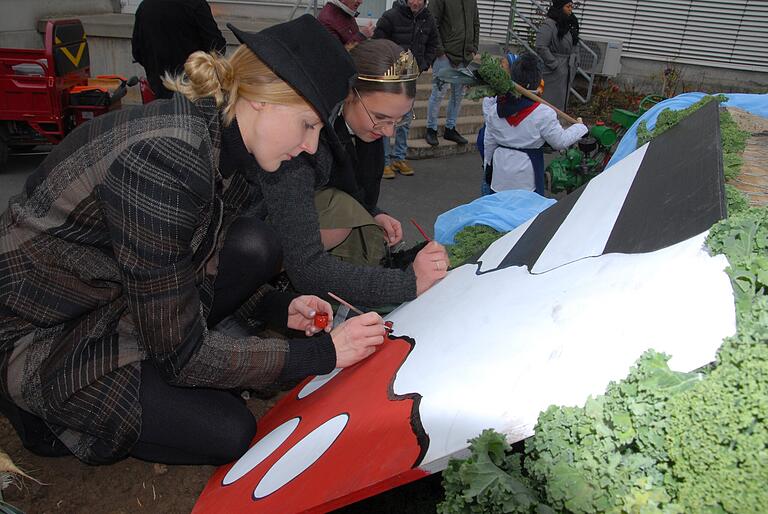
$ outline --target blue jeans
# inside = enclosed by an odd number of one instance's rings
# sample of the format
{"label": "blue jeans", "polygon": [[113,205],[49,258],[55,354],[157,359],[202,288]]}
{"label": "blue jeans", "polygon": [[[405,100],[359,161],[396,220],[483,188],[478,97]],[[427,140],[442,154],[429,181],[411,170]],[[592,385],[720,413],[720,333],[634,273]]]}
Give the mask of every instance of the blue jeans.
{"label": "blue jeans", "polygon": [[[427,119],[427,128],[437,130],[437,122],[440,105],[448,87],[449,83],[443,81],[438,79],[437,74],[441,70],[452,66],[445,54],[435,60],[432,66],[432,89],[428,104]],[[446,115],[447,118],[445,128],[455,128],[465,88],[463,85],[451,84],[451,95],[448,103]]]}
{"label": "blue jeans", "polygon": [[406,125],[395,128],[394,147],[392,150],[390,144],[390,138],[386,136],[383,137],[384,153],[384,161],[385,167],[389,165],[391,161],[405,160],[408,146],[407,143],[410,125],[412,120],[412,116]]}

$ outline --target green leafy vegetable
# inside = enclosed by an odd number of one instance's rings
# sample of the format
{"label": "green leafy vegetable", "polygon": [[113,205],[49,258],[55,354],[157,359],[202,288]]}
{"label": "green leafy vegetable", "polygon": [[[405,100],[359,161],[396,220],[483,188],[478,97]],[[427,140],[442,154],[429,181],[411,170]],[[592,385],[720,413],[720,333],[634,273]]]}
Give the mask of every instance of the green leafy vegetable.
{"label": "green leafy vegetable", "polygon": [[485,225],[472,225],[464,228],[454,236],[455,244],[446,246],[449,256],[452,269],[453,268],[460,266],[486,249],[496,240],[505,234]]}
{"label": "green leafy vegetable", "polygon": [[[442,476],[447,494],[437,511],[444,513],[544,512],[662,514],[699,513],[711,514],[768,512],[768,319],[768,209],[749,207],[742,193],[726,185],[730,217],[713,226],[706,241],[711,252],[727,256],[736,305],[737,335],[726,339],[719,350],[716,362],[695,373],[678,373],[667,368],[668,357],[649,349],[638,361],[627,378],[609,385],[604,395],[588,399],[583,407],[550,407],[540,414],[534,436],[525,441],[525,452],[512,452],[502,435],[488,430],[470,443],[471,457],[463,461],[452,461]],[[729,115],[723,133],[723,149],[739,159],[747,137],[728,126]],[[668,128],[673,115],[659,120]]]}
{"label": "green leafy vegetable", "polygon": [[500,96],[510,93],[516,97],[521,96],[516,91],[515,84],[508,72],[502,68],[500,58],[494,57],[487,53],[483,53],[479,67],[476,73],[484,83],[474,87],[467,93],[467,98],[474,100],[478,100],[485,97]]}

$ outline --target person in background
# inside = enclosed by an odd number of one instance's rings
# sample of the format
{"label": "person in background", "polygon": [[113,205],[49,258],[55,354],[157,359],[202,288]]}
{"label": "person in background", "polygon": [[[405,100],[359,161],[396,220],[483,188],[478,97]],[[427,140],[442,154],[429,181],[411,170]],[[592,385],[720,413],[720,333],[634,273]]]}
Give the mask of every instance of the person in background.
{"label": "person in background", "polygon": [[[426,7],[425,0],[398,0],[391,9],[387,10],[378,21],[373,37],[387,39],[396,43],[406,50],[410,50],[418,63],[419,69],[422,73],[430,68],[435,58],[439,41],[436,24],[430,12]],[[408,176],[414,174],[413,169],[405,162],[408,136],[412,116],[407,116],[407,122],[395,129],[394,148],[390,148],[390,140],[387,136],[382,137],[385,152],[383,178],[388,179],[395,179],[395,172]]]}
{"label": "person in background", "polygon": [[318,15],[318,20],[336,37],[346,46],[358,43],[372,37],[374,29],[372,20],[362,28],[357,25],[356,18],[359,14],[357,10],[362,3],[362,0],[328,0]]}
{"label": "person in background", "polygon": [[449,264],[445,248],[435,242],[408,250],[408,257],[397,267],[381,267],[382,260],[403,237],[402,224],[377,206],[383,167],[382,136],[391,136],[411,113],[416,92],[418,65],[412,55],[389,40],[371,39],[358,44],[350,53],[358,73],[343,104],[342,112],[333,127],[326,127],[317,154],[312,156],[303,155],[285,163],[276,174],[260,174],[258,190],[253,192],[253,205],[266,210],[262,215],[274,228],[283,244],[285,270],[294,288],[302,293],[323,295],[330,290],[355,305],[374,306],[397,304],[414,299],[445,276]]}
{"label": "person in background", "polygon": [[[441,103],[447,89],[447,83],[438,78],[438,72],[450,66],[454,67],[467,66],[474,58],[479,48],[479,19],[477,0],[431,0],[428,7],[435,19],[440,37],[440,45],[437,52],[437,57],[432,66],[432,91],[428,102],[426,140],[429,145],[438,146],[438,142],[437,122]],[[443,137],[458,144],[467,144],[467,140],[459,133],[455,127],[464,93],[465,87],[458,84],[451,84],[451,94],[446,113],[446,121]]]}
{"label": "person in background", "polygon": [[149,84],[156,98],[171,98],[172,92],[163,86],[162,79],[164,74],[176,75],[181,73],[188,57],[195,51],[214,51],[224,55],[226,48],[226,42],[214,19],[208,2],[204,0],[143,0],[135,13],[133,33],[131,42],[133,59],[144,67]]}
{"label": "person in background", "polygon": [[574,5],[572,1],[564,0],[553,0],[546,17],[537,31],[535,43],[535,50],[544,63],[543,78],[545,85],[543,99],[562,111],[566,110],[571,85],[575,77],[578,65],[578,57],[579,25],[577,18],[573,13]]}
{"label": "person in background", "polygon": [[[100,116],[73,130],[46,158],[0,217],[0,411],[9,418],[26,448],[46,456],[73,454],[88,464],[107,464],[129,456],[160,463],[221,465],[241,457],[256,432],[255,419],[235,390],[283,384],[351,365],[370,355],[383,341],[385,326],[376,312],[361,315],[321,334],[313,322],[315,313],[332,314],[330,305],[319,298],[278,292],[263,283],[280,269],[280,246],[273,231],[260,220],[245,215],[252,173],[274,173],[282,162],[316,150],[323,125],[331,124],[356,72],[347,52],[311,15],[253,33],[230,27],[242,44],[228,59],[215,53],[193,52],[185,66],[185,77],[165,81],[167,87],[178,92],[173,98]],[[303,332],[312,338],[234,337],[214,329],[215,318],[233,313],[249,327],[259,321]]]}
{"label": "person in background", "polygon": [[[575,143],[589,131],[581,120],[564,130],[559,123],[556,112],[550,107],[522,96],[516,98],[509,93],[503,96],[491,97],[483,99],[483,114],[485,122],[484,147],[485,180],[493,192],[515,189],[534,191],[541,195],[545,195],[543,146],[545,142],[555,149],[564,149]],[[502,65],[515,83],[529,90],[535,90],[541,84],[541,73],[537,56],[526,52],[513,61],[508,55]]]}

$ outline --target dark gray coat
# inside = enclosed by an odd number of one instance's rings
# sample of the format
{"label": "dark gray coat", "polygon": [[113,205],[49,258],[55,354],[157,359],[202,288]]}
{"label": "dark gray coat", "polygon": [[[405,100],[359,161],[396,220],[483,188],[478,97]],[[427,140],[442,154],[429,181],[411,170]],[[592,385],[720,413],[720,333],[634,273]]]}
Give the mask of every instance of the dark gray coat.
{"label": "dark gray coat", "polygon": [[392,8],[386,11],[378,21],[373,37],[391,40],[407,50],[411,50],[418,63],[420,70],[425,71],[430,67],[435,59],[439,43],[439,38],[436,24],[433,16],[426,7],[414,14],[404,1],[399,0]]}
{"label": "dark gray coat", "polygon": [[[141,108],[125,108],[97,118],[77,128],[49,154],[0,218],[0,367],[0,395],[41,419],[78,458],[92,464],[111,462],[126,455],[140,435],[141,423],[139,397],[141,361],[150,360],[170,385],[229,389],[274,383],[289,363],[289,352],[307,344],[304,340],[287,341],[273,337],[238,339],[207,329],[206,319],[212,303],[220,247],[229,225],[248,203],[248,182],[241,172],[225,178],[218,171],[221,135],[219,113],[210,97],[191,102],[177,93],[171,100],[159,100]],[[270,293],[264,288],[242,307],[244,317],[257,317]]]}
{"label": "dark gray coat", "polygon": [[559,109],[565,111],[569,94],[569,89],[575,76],[578,63],[578,54],[570,32],[565,34],[561,40],[557,35],[558,31],[556,22],[550,18],[546,18],[540,26],[536,36],[535,46],[536,51],[543,61],[544,67],[543,71],[544,89],[543,98]]}

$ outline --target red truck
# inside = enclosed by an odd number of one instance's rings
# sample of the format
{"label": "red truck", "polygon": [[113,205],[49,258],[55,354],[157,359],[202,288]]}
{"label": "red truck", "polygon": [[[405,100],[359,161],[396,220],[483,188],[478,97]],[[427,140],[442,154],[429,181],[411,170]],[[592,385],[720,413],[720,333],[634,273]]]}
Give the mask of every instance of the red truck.
{"label": "red truck", "polygon": [[138,82],[135,76],[128,80],[117,76],[99,76],[95,80],[90,77],[90,60],[86,35],[81,22],[76,19],[51,20],[46,23],[43,49],[28,49],[0,48],[0,167],[4,166],[10,150],[24,149],[43,144],[55,144],[62,140],[72,129],[88,120],[117,108],[128,87]]}

